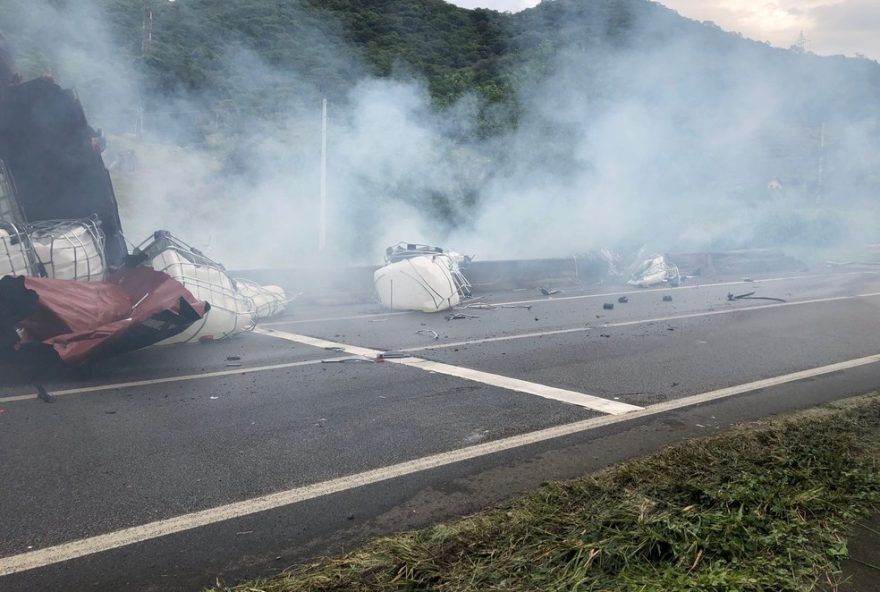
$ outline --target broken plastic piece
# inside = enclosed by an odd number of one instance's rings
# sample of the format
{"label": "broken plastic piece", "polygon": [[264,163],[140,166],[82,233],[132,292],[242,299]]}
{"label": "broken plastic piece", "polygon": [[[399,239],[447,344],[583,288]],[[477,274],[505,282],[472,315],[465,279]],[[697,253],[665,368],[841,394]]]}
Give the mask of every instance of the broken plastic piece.
{"label": "broken plastic piece", "polygon": [[439,340],[439,335],[436,331],[432,330],[419,330],[415,333],[432,337],[435,340]]}
{"label": "broken plastic piece", "polygon": [[540,291],[543,295],[548,296],[557,294],[561,293],[561,291],[557,289],[549,289],[541,287]]}

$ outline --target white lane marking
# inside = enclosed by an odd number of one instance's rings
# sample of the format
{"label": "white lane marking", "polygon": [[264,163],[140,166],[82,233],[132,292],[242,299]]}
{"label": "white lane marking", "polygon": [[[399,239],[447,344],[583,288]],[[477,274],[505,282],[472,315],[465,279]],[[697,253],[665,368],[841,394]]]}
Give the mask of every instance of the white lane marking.
{"label": "white lane marking", "polygon": [[396,351],[408,353],[436,350],[487,343],[500,342],[559,335],[587,332],[598,329],[615,328],[654,323],[674,321],[729,314],[750,312],[777,308],[869,298],[880,296],[880,292],[843,296],[760,305],[737,308],[731,308],[718,311],[710,311],[627,321],[599,324],[592,326],[519,334],[428,345],[401,349]]}
{"label": "white lane marking", "polygon": [[429,470],[562,437],[583,433],[602,427],[659,414],[770,387],[880,362],[880,355],[873,355],[712,391],[654,405],[639,411],[623,415],[608,415],[545,429],[429,456],[310,485],[295,488],[209,509],[174,517],[16,555],[0,558],[0,576],[8,575],[44,567],[224,521],[243,517]]}
{"label": "white lane marking", "polygon": [[333,317],[302,319],[282,321],[267,322],[260,322],[258,326],[265,327],[324,322],[351,320],[365,319],[407,315],[413,314],[413,311],[403,311],[399,312],[393,312],[375,313]]}
{"label": "white lane marking", "polygon": [[[253,367],[238,367],[233,370],[229,370],[176,376],[113,384],[88,386],[70,389],[51,391],[53,397],[69,395],[162,384],[212,378],[234,375],[257,373],[311,365],[320,364],[324,360],[320,359]],[[36,393],[4,397],[0,398],[0,404],[33,399],[38,398]],[[343,358],[328,358],[332,359],[345,359]]]}
{"label": "white lane marking", "polygon": [[510,302],[492,303],[499,306],[506,305],[513,305],[584,299],[662,292],[668,291],[694,290],[703,288],[726,287],[737,285],[759,285],[763,283],[781,282],[790,280],[813,279],[820,277],[836,277],[852,275],[878,275],[880,272],[867,270],[865,271],[849,272],[837,274],[816,274],[759,279],[749,282],[743,280],[723,282],[708,284],[701,284],[673,287],[655,287],[598,294],[590,294],[574,296],[557,296]]}
{"label": "white lane marking", "polygon": [[[464,379],[470,381],[577,405],[599,412],[611,414],[624,414],[643,408],[574,391],[558,388],[482,371],[414,358],[386,358],[387,362]],[[313,337],[269,329],[256,328],[256,332],[297,343],[324,348],[332,348],[338,351],[375,359],[382,351],[333,342]]]}
{"label": "white lane marking", "polygon": [[509,390],[530,394],[553,400],[559,401],[581,406],[596,411],[613,415],[624,414],[643,409],[642,407],[602,398],[578,392],[554,387],[472,369],[445,364],[417,358],[404,358],[388,360],[399,364],[428,371],[456,377]]}

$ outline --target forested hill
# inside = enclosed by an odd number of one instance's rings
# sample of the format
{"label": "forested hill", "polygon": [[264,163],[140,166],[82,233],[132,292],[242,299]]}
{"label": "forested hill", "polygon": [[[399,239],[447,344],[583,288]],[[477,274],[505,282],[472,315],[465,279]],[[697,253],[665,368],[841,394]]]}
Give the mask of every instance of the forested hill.
{"label": "forested hill", "polygon": [[[645,0],[546,0],[536,7],[516,14],[463,9],[439,0],[154,0],[92,0],[95,19],[104,20],[107,33],[131,58],[151,88],[164,95],[210,91],[216,99],[234,102],[252,65],[229,69],[229,55],[244,48],[276,73],[296,73],[295,79],[275,75],[263,94],[276,94],[282,104],[287,94],[301,92],[304,85],[340,95],[362,76],[415,76],[426,80],[433,100],[439,108],[450,104],[467,92],[474,91],[488,103],[506,106],[507,124],[516,116],[518,94],[529,84],[541,81],[554,70],[562,51],[578,51],[589,55],[588,63],[599,65],[608,54],[627,48],[649,52],[653,46],[687,38],[698,42],[702,56],[692,56],[695,74],[712,75],[730,56],[748,54],[776,67],[781,75],[795,69],[828,74],[844,82],[850,74],[861,76],[867,68],[877,80],[880,67],[867,60],[815,57],[771,48],[714,27],[685,19],[659,4]],[[22,33],[25,28],[16,17],[16,3],[26,6],[31,0],[7,0],[13,7],[0,13],[0,25],[25,57],[38,56],[43,39]],[[144,44],[145,13],[152,16],[150,41]],[[81,6],[79,0],[44,0],[56,6]],[[851,97],[836,96],[853,108]],[[836,92],[846,94],[847,84],[841,84]]]}

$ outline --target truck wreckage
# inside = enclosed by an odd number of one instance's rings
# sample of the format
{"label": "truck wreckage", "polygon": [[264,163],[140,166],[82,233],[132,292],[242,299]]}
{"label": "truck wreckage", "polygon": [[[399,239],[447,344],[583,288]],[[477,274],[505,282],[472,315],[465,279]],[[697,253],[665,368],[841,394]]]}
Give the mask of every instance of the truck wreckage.
{"label": "truck wreckage", "polygon": [[459,269],[461,264],[470,262],[470,258],[451,251],[445,251],[441,248],[403,242],[386,248],[385,265],[374,272],[374,283],[377,296],[384,307],[394,310],[413,310],[425,312],[438,312],[448,310],[460,304],[462,298],[470,296],[471,285]]}
{"label": "truck wreckage", "polygon": [[167,232],[157,231],[129,255],[111,180],[102,158],[103,135],[89,126],[78,98],[47,77],[21,82],[4,41],[0,35],[0,360],[37,351],[51,351],[66,363],[74,365],[148,346],[219,339],[253,329],[258,320],[282,312],[289,301],[283,289],[231,278],[224,267]]}

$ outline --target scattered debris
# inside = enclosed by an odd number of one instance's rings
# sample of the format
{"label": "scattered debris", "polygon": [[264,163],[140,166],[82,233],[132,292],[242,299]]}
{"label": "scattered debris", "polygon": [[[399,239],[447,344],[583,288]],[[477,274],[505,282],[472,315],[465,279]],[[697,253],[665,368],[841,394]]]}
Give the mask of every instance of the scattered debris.
{"label": "scattered debris", "polygon": [[229,355],[231,356],[227,356],[226,359],[228,361],[237,361],[241,360],[241,356],[235,355]]}
{"label": "scattered debris", "polygon": [[377,362],[381,362],[387,359],[398,359],[412,357],[408,354],[403,352],[384,352],[377,355],[376,360]]}
{"label": "scattered debris", "polygon": [[556,295],[561,293],[561,290],[555,289],[550,289],[541,287],[540,289],[540,293],[546,296]]}
{"label": "scattered debris", "polygon": [[375,323],[386,322],[389,320],[386,318],[382,318],[384,319],[371,319],[367,321],[370,323]]}
{"label": "scattered debris", "polygon": [[345,348],[342,346],[330,346],[323,348],[328,351],[344,352]]}
{"label": "scattered debris", "polygon": [[601,337],[605,338],[609,338],[612,336],[609,334],[600,334]]}
{"label": "scattered debris", "polygon": [[618,298],[618,303],[628,303],[629,301],[628,297],[624,296],[622,296]]}
{"label": "scattered debris", "polygon": [[648,287],[665,283],[674,286],[680,285],[682,278],[678,267],[667,260],[665,256],[661,255],[651,255],[644,259],[640,265],[634,270],[628,283],[633,286]]}
{"label": "scattered debris", "polygon": [[226,363],[225,366],[228,367],[240,367],[243,365],[240,363]]}
{"label": "scattered debris", "polygon": [[472,304],[466,304],[463,308],[473,309],[488,310],[493,310],[499,307],[495,305],[486,303],[474,303]]}
{"label": "scattered debris", "polygon": [[210,396],[209,399],[214,400],[216,400],[220,398],[217,396]]}
{"label": "scattered debris", "polygon": [[330,359],[325,359],[321,360],[321,364],[340,363],[372,363],[375,361],[370,359],[359,357],[350,357],[352,358]]}
{"label": "scattered debris", "polygon": [[662,299],[665,302],[671,302],[673,299],[671,295],[664,295]]}
{"label": "scattered debris", "polygon": [[419,330],[415,333],[422,335],[426,335],[431,337],[435,340],[439,340],[439,335],[436,331],[432,330]]}
{"label": "scattered debris", "polygon": [[47,391],[42,385],[36,385],[37,393],[37,398],[47,403],[54,403],[54,397],[50,394]]}
{"label": "scattered debris", "polygon": [[447,321],[455,320],[472,319],[477,319],[481,317],[475,315],[470,315],[462,313],[454,313],[445,316]]}
{"label": "scattered debris", "polygon": [[728,293],[727,297],[728,301],[749,300],[756,300],[769,301],[781,303],[785,303],[787,301],[781,298],[755,296],[753,295],[757,293],[753,291],[744,294],[736,295],[732,293]]}
{"label": "scattered debris", "polygon": [[604,303],[603,305],[603,309],[606,310],[613,310],[614,308],[614,304],[612,303]]}
{"label": "scattered debris", "polygon": [[745,277],[741,279],[743,280],[741,281],[749,283],[754,283],[754,279],[753,279],[750,277]]}
{"label": "scattered debris", "polygon": [[395,310],[414,310],[426,312],[438,312],[452,309],[460,303],[462,298],[470,296],[470,284],[460,269],[460,265],[468,262],[472,259],[453,252],[445,252],[442,248],[410,243],[399,243],[386,249],[386,265],[374,272],[374,283],[377,295],[383,306]]}

